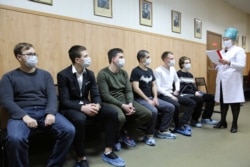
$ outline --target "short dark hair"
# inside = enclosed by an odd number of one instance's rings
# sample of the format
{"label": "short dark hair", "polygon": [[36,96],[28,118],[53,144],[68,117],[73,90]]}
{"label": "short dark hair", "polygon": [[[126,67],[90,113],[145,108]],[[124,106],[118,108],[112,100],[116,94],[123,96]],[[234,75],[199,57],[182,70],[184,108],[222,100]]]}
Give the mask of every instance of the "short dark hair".
{"label": "short dark hair", "polygon": [[108,56],[109,64],[111,63],[112,59],[112,58],[116,57],[118,53],[123,53],[123,50],[119,48],[112,48],[114,49],[110,49],[108,52]]}
{"label": "short dark hair", "polygon": [[69,58],[70,58],[72,63],[74,64],[75,62],[75,58],[80,58],[81,56],[81,52],[85,50],[87,50],[85,46],[77,45],[75,45],[71,47],[68,52],[69,56]]}
{"label": "short dark hair", "polygon": [[163,60],[167,57],[168,57],[169,54],[173,54],[173,53],[169,51],[166,51],[162,53],[161,58]]}
{"label": "short dark hair", "polygon": [[140,50],[139,52],[138,50],[137,57],[138,62],[140,62],[140,59],[145,57],[147,53],[148,54],[150,53],[146,50]]}
{"label": "short dark hair", "polygon": [[21,53],[25,50],[30,50],[28,49],[33,48],[33,45],[29,43],[22,42],[17,44],[15,45],[17,46],[15,46],[13,51],[16,58],[18,54],[23,54]]}
{"label": "short dark hair", "polygon": [[191,59],[185,56],[182,56],[179,60],[179,66],[181,70],[183,67],[184,62],[185,64],[185,60],[190,60],[191,63]]}

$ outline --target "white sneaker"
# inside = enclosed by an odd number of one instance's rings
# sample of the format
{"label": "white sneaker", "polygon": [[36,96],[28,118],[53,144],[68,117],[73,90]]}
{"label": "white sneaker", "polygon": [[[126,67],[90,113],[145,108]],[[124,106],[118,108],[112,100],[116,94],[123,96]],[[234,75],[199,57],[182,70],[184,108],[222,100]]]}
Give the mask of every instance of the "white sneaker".
{"label": "white sneaker", "polygon": [[202,124],[215,125],[219,122],[218,121],[211,119],[202,119],[201,122]]}

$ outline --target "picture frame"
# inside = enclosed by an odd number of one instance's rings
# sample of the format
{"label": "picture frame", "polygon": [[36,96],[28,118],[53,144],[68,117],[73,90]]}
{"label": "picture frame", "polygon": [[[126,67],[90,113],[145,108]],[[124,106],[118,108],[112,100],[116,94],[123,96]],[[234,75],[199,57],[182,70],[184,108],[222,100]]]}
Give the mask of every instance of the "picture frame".
{"label": "picture frame", "polygon": [[171,13],[172,30],[172,32],[179,33],[181,33],[181,13],[177,11],[172,10]]}
{"label": "picture frame", "polygon": [[29,0],[31,1],[45,4],[49,5],[53,5],[53,0]]}
{"label": "picture frame", "polygon": [[246,36],[242,36],[242,48],[245,49],[246,49]]}
{"label": "picture frame", "polygon": [[101,16],[105,17],[112,18],[112,0],[94,0],[94,15]]}
{"label": "picture frame", "polygon": [[139,9],[140,23],[141,25],[150,26],[152,27],[152,18],[153,14],[152,16],[153,12],[152,3],[151,1],[143,0],[139,0],[139,5],[140,11]]}
{"label": "picture frame", "polygon": [[199,19],[195,18],[194,21],[194,37],[197,38],[201,39],[202,37],[202,21]]}

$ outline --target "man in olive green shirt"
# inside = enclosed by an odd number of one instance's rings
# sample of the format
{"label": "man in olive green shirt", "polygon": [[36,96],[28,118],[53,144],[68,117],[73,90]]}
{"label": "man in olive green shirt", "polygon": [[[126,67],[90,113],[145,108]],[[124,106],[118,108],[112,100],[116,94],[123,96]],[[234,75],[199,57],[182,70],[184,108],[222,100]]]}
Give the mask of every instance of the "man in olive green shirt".
{"label": "man in olive green shirt", "polygon": [[127,72],[121,68],[125,65],[125,61],[122,49],[118,48],[114,48],[108,52],[109,66],[104,68],[98,73],[97,80],[101,95],[104,102],[109,103],[110,107],[116,109],[118,113],[118,117],[120,124],[119,130],[121,130],[121,138],[126,145],[133,147],[137,145],[131,136],[130,136],[133,131],[140,126],[145,124],[152,116],[150,111],[146,108],[138,103],[134,101],[132,89]]}

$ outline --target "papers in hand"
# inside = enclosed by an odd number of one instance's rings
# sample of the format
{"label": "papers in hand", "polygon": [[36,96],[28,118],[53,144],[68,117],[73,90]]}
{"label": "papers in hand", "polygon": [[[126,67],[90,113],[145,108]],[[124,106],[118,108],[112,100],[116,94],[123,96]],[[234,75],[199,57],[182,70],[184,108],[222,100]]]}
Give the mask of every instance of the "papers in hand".
{"label": "papers in hand", "polygon": [[219,50],[207,50],[206,53],[209,58],[213,63],[218,64],[219,64],[219,60],[222,59],[222,56]]}

